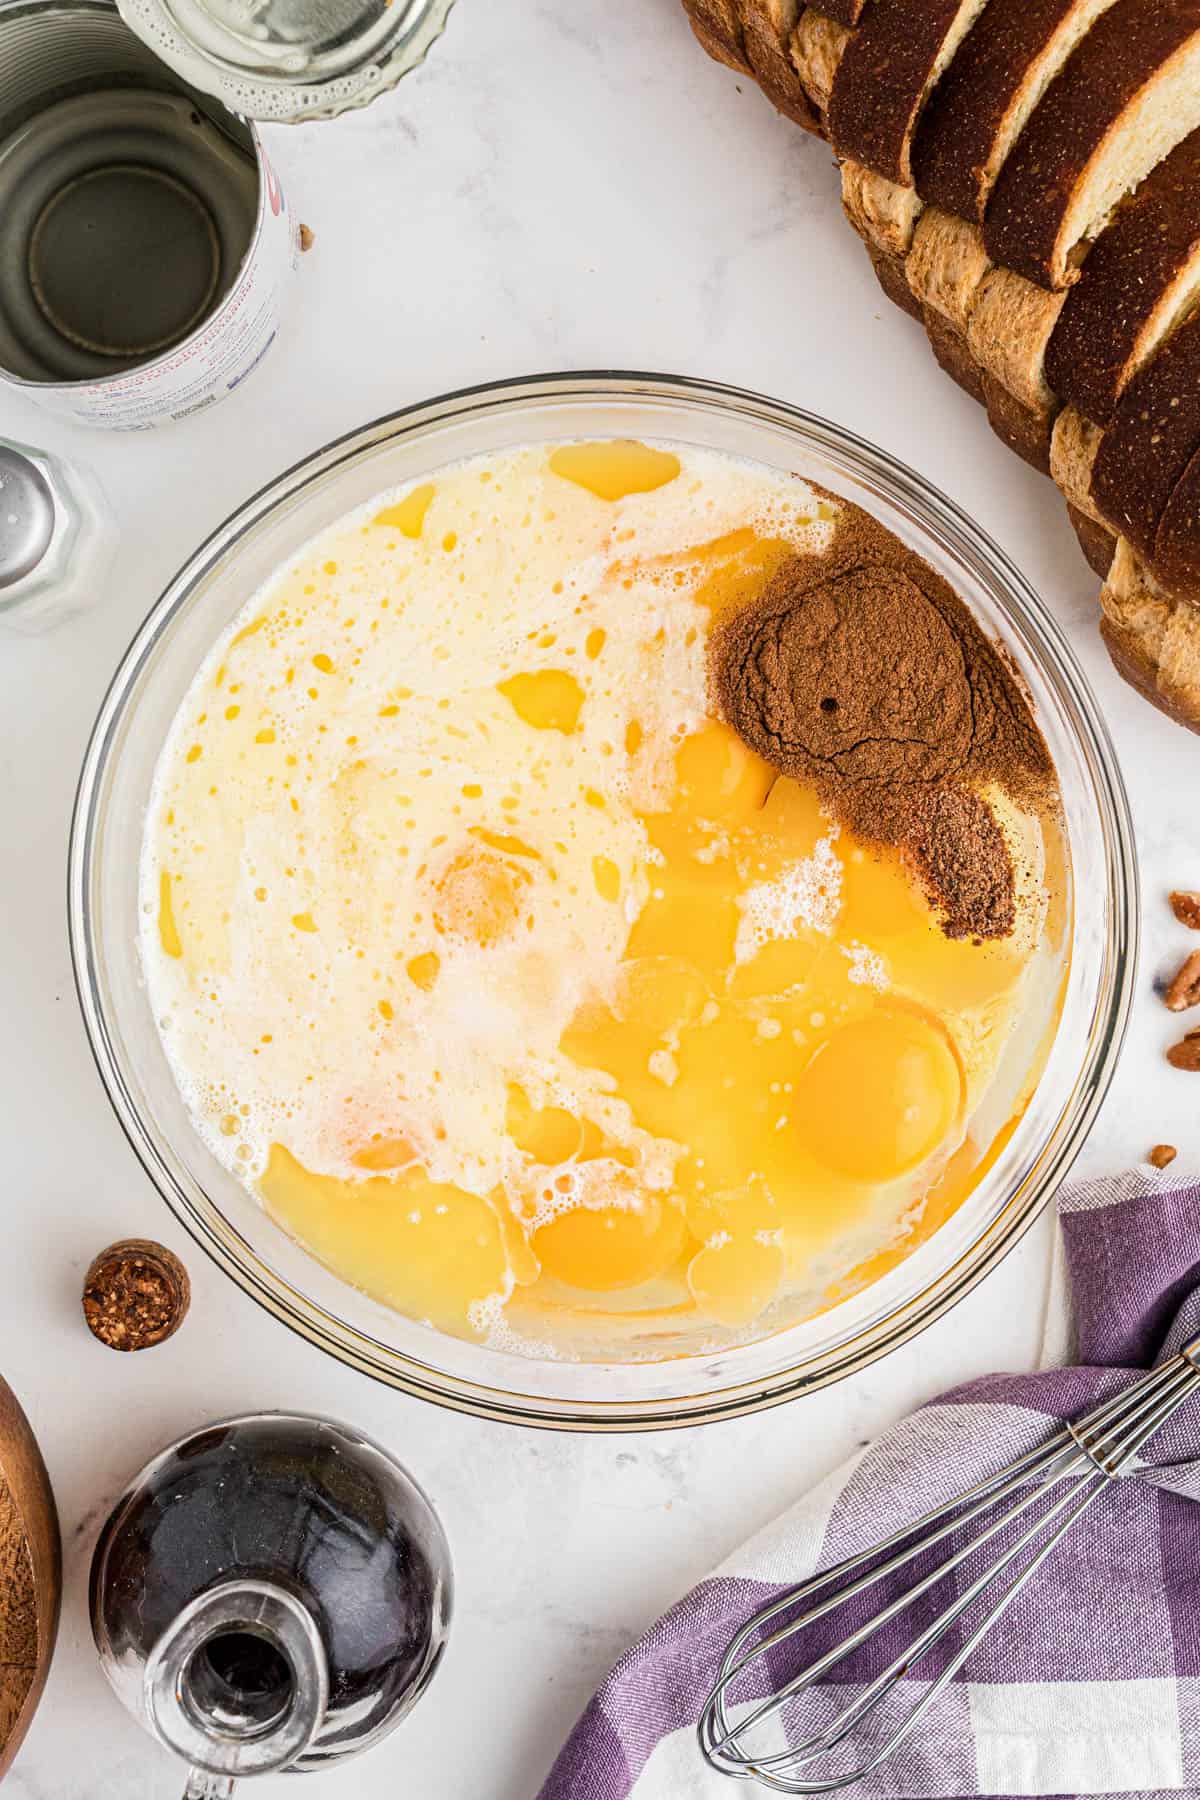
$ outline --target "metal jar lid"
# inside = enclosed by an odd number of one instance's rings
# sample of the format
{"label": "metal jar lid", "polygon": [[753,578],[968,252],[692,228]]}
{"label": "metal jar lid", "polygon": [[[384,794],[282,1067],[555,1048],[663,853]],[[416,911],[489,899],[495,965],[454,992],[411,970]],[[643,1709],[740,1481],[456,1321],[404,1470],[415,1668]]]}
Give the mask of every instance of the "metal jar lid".
{"label": "metal jar lid", "polygon": [[254,120],[292,123],[325,118],[365,105],[420,63],[443,30],[455,0],[116,0],[123,20],[157,56],[193,86],[220,99],[229,109]]}
{"label": "metal jar lid", "polygon": [[31,459],[13,447],[0,443],[0,591],[13,587],[35,572],[48,553],[54,540],[56,519],[54,494],[43,473]]}

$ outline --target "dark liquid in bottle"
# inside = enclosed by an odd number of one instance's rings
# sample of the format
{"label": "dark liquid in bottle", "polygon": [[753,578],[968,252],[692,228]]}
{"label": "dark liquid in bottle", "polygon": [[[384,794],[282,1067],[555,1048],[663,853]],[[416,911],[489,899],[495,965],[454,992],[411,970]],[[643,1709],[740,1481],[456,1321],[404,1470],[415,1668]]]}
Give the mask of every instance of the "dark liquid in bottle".
{"label": "dark liquid in bottle", "polygon": [[[440,1657],[450,1610],[452,1580],[445,1538],[424,1496],[377,1447],[340,1428],[316,1420],[264,1418],[213,1427],[165,1454],[115,1512],[103,1531],[93,1565],[93,1618],[104,1618],[115,1654],[143,1659],[189,1601],[223,1581],[258,1578],[285,1588],[309,1609],[323,1637],[329,1665],[330,1695],[325,1724],[299,1768],[316,1766],[405,1712],[430,1679]],[[289,1701],[290,1671],[269,1639],[238,1628],[210,1638],[195,1655],[186,1679],[204,1716],[227,1711],[266,1723]]]}

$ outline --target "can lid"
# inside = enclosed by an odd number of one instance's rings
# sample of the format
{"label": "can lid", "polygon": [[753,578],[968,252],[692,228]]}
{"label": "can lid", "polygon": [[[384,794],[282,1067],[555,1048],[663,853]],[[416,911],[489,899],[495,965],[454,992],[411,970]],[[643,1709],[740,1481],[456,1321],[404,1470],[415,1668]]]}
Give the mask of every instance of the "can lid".
{"label": "can lid", "polygon": [[118,0],[119,13],[132,31],[190,85],[217,98],[232,110],[255,120],[292,123],[327,118],[368,103],[420,63],[443,30],[454,0]]}
{"label": "can lid", "polygon": [[47,555],[55,535],[55,499],[49,483],[36,462],[14,447],[0,443],[0,590],[14,586],[33,572]]}

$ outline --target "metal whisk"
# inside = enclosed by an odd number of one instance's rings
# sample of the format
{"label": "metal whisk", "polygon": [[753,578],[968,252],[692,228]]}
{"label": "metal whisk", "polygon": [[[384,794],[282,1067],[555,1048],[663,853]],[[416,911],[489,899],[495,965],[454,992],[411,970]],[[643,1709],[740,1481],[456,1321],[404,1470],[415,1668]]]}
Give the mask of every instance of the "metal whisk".
{"label": "metal whisk", "polygon": [[[826,1794],[864,1779],[903,1744],[1025,1584],[1109,1484],[1129,1472],[1147,1441],[1200,1386],[1199,1338],[1176,1356],[1006,1468],[877,1544],[799,1585],[752,1617],[730,1642],[698,1726],[700,1746],[710,1767],[733,1778],[750,1779],[787,1794]],[[1016,1538],[941,1611],[885,1669],[849,1700],[829,1723],[784,1749],[756,1755],[746,1742],[753,1731],[789,1710],[852,1655],[997,1537],[1006,1537],[1024,1520]],[[971,1524],[994,1512],[982,1528],[899,1595],[733,1724],[734,1687],[755,1663]],[[986,1595],[985,1614],[910,1710],[856,1766],[836,1773],[820,1767],[859,1726],[883,1707],[891,1693],[971,1607]]]}

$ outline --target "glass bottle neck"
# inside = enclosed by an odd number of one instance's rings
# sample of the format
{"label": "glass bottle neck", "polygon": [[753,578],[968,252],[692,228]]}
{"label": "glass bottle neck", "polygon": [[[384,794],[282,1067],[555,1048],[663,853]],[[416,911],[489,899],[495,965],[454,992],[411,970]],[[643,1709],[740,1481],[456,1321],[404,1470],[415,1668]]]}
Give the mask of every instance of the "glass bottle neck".
{"label": "glass bottle neck", "polygon": [[190,1772],[183,1800],[232,1800],[235,1784],[233,1777],[214,1775],[194,1767]]}
{"label": "glass bottle neck", "polygon": [[222,1800],[232,1792],[234,1778],[281,1770],[293,1764],[311,1745],[321,1725],[328,1702],[328,1669],[324,1644],[312,1613],[290,1593],[266,1580],[238,1579],[216,1586],[191,1601],[156,1642],[145,1668],[147,1714],[158,1738],[193,1766],[187,1793],[191,1800]]}

